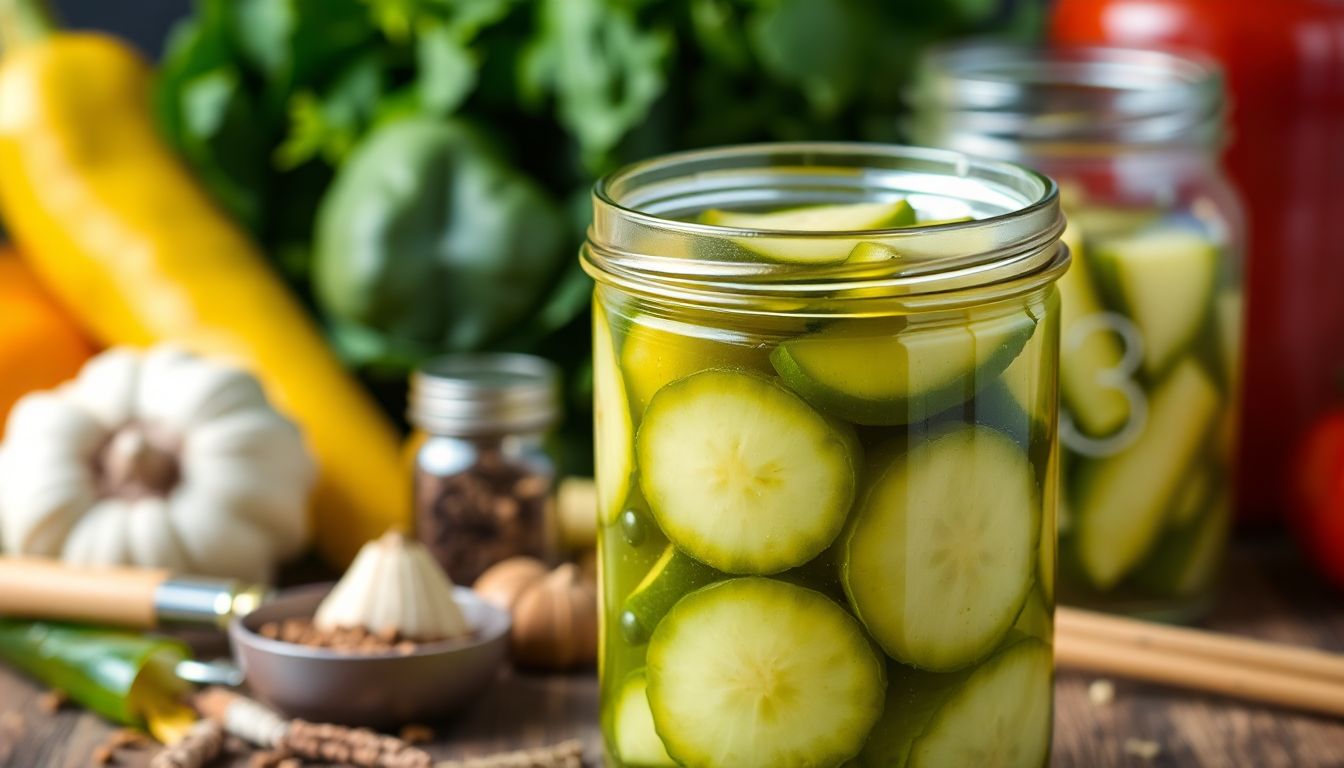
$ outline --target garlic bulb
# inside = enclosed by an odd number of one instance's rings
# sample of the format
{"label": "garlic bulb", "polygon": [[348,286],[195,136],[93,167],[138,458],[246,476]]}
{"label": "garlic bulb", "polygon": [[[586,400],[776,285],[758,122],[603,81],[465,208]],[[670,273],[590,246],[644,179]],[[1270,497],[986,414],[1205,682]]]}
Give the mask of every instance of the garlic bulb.
{"label": "garlic bulb", "polygon": [[313,623],[320,629],[362,627],[373,633],[394,632],[405,638],[420,641],[442,640],[468,634],[471,630],[453,596],[453,584],[423,546],[395,531],[365,545],[337,585],[319,606]]}
{"label": "garlic bulb", "polygon": [[316,472],[298,429],[271,406],[258,380],[244,370],[170,347],[147,350],[113,349],[89,361],[76,379],[54,390],[27,394],[10,413],[0,457],[0,524],[7,554],[60,558],[72,564],[159,567],[191,574],[267,582],[276,563],[301,551],[308,538],[308,500]]}

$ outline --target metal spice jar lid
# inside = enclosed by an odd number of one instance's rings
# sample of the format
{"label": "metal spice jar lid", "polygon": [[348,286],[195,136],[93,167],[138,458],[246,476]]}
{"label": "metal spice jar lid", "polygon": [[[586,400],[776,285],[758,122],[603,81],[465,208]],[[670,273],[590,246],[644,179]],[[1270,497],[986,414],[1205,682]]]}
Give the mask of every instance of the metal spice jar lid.
{"label": "metal spice jar lid", "polygon": [[411,376],[408,418],[416,427],[432,434],[462,437],[543,431],[554,425],[560,415],[558,368],[545,359],[525,354],[497,353],[452,355],[433,358],[422,364]]}

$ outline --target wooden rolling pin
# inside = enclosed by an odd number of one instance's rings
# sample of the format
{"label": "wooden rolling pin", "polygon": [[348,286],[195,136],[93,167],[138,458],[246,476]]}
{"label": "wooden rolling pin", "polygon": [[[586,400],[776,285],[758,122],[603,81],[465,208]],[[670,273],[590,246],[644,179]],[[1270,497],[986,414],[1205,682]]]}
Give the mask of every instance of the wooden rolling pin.
{"label": "wooden rolling pin", "polygon": [[151,629],[167,624],[204,624],[223,626],[235,616],[246,614],[261,604],[268,594],[266,588],[231,581],[175,576],[166,570],[125,567],[79,567],[48,559],[0,556],[0,616],[35,619],[75,621],[139,629]]}

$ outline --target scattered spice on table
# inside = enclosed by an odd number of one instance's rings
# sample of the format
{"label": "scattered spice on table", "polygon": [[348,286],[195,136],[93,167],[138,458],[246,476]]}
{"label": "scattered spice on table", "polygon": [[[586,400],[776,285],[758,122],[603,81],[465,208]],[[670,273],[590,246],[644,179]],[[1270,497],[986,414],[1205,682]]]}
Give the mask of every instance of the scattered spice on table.
{"label": "scattered spice on table", "polygon": [[63,691],[59,689],[50,689],[40,695],[37,701],[37,707],[43,714],[52,715],[56,714],[68,701],[68,695]]}
{"label": "scattered spice on table", "polygon": [[547,747],[503,753],[481,757],[467,758],[460,760],[440,761],[434,768],[583,768],[583,747],[580,741],[571,740]]}
{"label": "scattered spice on table", "polygon": [[154,742],[147,736],[139,731],[123,728],[111,732],[106,738],[93,752],[92,760],[95,765],[106,765],[114,761],[118,751],[125,749],[137,750],[149,748]]}
{"label": "scattered spice on table", "polygon": [[1161,754],[1161,745],[1155,741],[1132,738],[1124,740],[1123,750],[1125,754],[1137,757],[1144,760],[1152,760]]}
{"label": "scattered spice on table", "polygon": [[248,768],[282,768],[284,763],[296,760],[292,756],[280,751],[274,750],[261,750],[251,754],[248,761]]}
{"label": "scattered spice on table", "polygon": [[414,745],[428,743],[433,741],[435,737],[435,733],[433,729],[423,724],[408,724],[401,729],[399,733],[400,738],[410,744]]}
{"label": "scattered spice on table", "polygon": [[1115,689],[1114,685],[1110,680],[1104,679],[1096,679],[1088,686],[1088,698],[1092,705],[1098,707],[1108,706],[1114,701],[1115,695]]}
{"label": "scattered spice on table", "polygon": [[225,733],[221,724],[208,720],[201,720],[194,724],[181,741],[160,751],[150,762],[150,768],[202,768],[221,754],[225,739]]}
{"label": "scattered spice on table", "polygon": [[26,724],[23,716],[16,711],[9,710],[0,712],[0,765],[8,760],[24,733]]}
{"label": "scattered spice on table", "polygon": [[309,618],[292,618],[277,622],[268,622],[260,627],[259,632],[262,636],[280,641],[353,653],[399,653],[403,655],[413,653],[418,647],[417,643],[402,636],[394,629],[372,632],[363,627],[320,628]]}
{"label": "scattered spice on table", "polygon": [[286,720],[270,709],[235,692],[220,688],[209,688],[197,695],[192,702],[203,716],[221,725],[225,730],[255,745],[295,757],[352,765],[358,768],[430,768],[432,760],[428,753],[398,738],[379,734],[371,730],[297,720]]}

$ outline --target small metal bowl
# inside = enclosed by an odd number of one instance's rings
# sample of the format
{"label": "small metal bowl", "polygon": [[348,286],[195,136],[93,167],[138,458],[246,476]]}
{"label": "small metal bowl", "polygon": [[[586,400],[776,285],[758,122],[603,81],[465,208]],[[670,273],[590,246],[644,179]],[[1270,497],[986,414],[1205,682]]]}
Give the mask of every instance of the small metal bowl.
{"label": "small metal bowl", "polygon": [[289,716],[312,721],[387,729],[411,722],[429,722],[451,715],[475,700],[494,682],[505,659],[511,620],[509,614],[462,587],[455,588],[454,596],[473,632],[470,637],[422,644],[412,653],[348,653],[275,640],[258,634],[264,623],[311,617],[333,585],[325,584],[287,590],[244,617],[232,621],[229,631],[235,656],[253,695]]}

